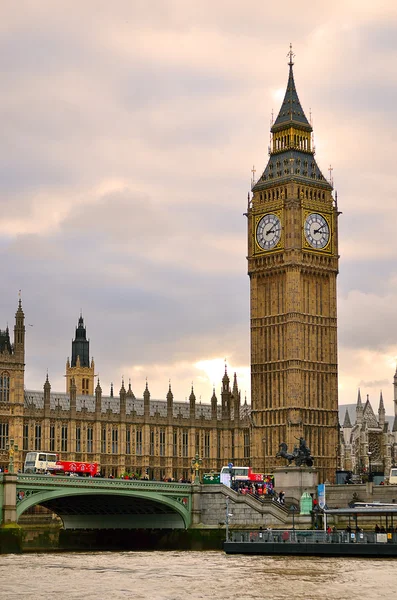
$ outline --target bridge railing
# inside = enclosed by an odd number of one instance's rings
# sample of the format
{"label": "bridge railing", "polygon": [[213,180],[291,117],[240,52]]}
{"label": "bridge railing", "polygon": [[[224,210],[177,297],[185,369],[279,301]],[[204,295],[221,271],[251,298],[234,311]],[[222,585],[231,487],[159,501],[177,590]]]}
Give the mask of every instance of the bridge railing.
{"label": "bridge railing", "polygon": [[51,485],[51,487],[66,486],[71,487],[91,487],[120,488],[150,490],[158,489],[164,492],[177,492],[190,493],[192,485],[187,483],[138,480],[111,479],[95,477],[81,477],[59,476],[31,474],[17,474],[17,485],[23,484],[32,485]]}

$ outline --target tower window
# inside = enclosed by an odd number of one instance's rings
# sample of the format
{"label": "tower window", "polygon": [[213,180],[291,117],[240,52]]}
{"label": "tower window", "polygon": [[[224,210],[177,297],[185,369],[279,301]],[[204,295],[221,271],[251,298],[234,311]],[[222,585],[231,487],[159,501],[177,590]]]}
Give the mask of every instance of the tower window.
{"label": "tower window", "polygon": [[77,427],[76,428],[76,452],[81,452],[81,427],[79,426]]}
{"label": "tower window", "polygon": [[6,447],[8,443],[9,426],[8,423],[0,423],[0,450],[6,450]]}
{"label": "tower window", "polygon": [[154,431],[152,428],[150,431],[150,443],[149,454],[152,456],[156,455],[155,454],[155,436]]}
{"label": "tower window", "polygon": [[10,386],[10,377],[8,373],[7,372],[3,372],[0,376],[0,402],[9,402]]}
{"label": "tower window", "polygon": [[87,427],[87,452],[91,453],[92,451],[93,453],[93,428],[91,427]]}
{"label": "tower window", "polygon": [[118,452],[118,431],[115,427],[113,430],[112,428],[112,452],[113,454],[117,454]]}
{"label": "tower window", "polygon": [[68,450],[68,427],[67,425],[63,425],[61,429],[61,451],[63,452],[67,452]]}
{"label": "tower window", "polygon": [[142,431],[141,429],[137,429],[136,432],[136,455],[142,455]]}
{"label": "tower window", "polygon": [[35,433],[34,450],[39,451],[41,450],[41,424],[36,424],[35,427]]}
{"label": "tower window", "polygon": [[165,456],[166,437],[166,433],[164,429],[160,429],[160,449],[159,447],[160,452],[160,456]]}
{"label": "tower window", "polygon": [[23,450],[29,450],[29,425],[28,423],[24,423],[23,428]]}
{"label": "tower window", "polygon": [[205,431],[204,438],[204,458],[210,458],[210,433],[209,431]]}
{"label": "tower window", "polygon": [[173,455],[174,457],[178,456],[178,434],[177,430],[174,430],[173,433]]}
{"label": "tower window", "polygon": [[131,454],[131,431],[130,427],[127,426],[126,431],[126,454]]}
{"label": "tower window", "polygon": [[182,435],[182,455],[183,457],[187,457],[188,455],[188,432],[187,430],[183,430]]}
{"label": "tower window", "polygon": [[49,450],[52,452],[56,451],[55,450],[55,427],[54,425],[50,425],[50,439]]}

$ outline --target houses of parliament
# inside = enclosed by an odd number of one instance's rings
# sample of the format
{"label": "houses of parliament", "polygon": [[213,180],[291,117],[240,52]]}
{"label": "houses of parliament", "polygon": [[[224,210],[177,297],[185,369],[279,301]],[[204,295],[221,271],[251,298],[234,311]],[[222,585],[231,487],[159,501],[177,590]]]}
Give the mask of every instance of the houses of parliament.
{"label": "houses of parliament", "polygon": [[[236,375],[231,383],[226,368],[221,381],[220,402],[214,391],[207,403],[198,403],[192,387],[188,402],[175,401],[170,384],[162,399],[152,399],[147,381],[142,397],[122,380],[117,394],[104,395],[99,380],[94,382],[94,368],[82,315],[78,321],[70,359],[66,363],[66,391],[53,392],[48,374],[41,391],[32,391],[25,387],[25,327],[21,299],[16,310],[13,342],[8,329],[0,331],[0,468],[6,468],[8,461],[8,447],[12,440],[19,447],[14,456],[15,469],[22,467],[27,450],[55,451],[62,460],[98,462],[104,475],[138,474],[156,478],[190,479],[192,460],[197,453],[202,458],[202,471],[217,471],[229,462],[252,466],[256,472],[272,473],[286,462],[276,457],[280,443],[287,443],[290,452],[302,436],[310,448],[320,481],[334,481],[337,467],[363,464],[368,447],[365,437],[372,426],[369,407],[363,414],[358,409],[359,425],[353,432],[354,442],[350,443],[350,432],[342,435],[338,421],[337,360],[337,276],[339,268],[337,198],[330,181],[325,178],[316,162],[311,125],[300,103],[295,84],[292,49],[289,56],[287,89],[278,115],[272,124],[268,161],[260,177],[253,184],[245,214],[247,221],[247,257],[250,292],[250,334],[251,404],[242,403]],[[384,444],[384,417],[379,426],[379,467],[390,464],[392,437]],[[355,452],[363,453],[364,458],[354,457]]]}

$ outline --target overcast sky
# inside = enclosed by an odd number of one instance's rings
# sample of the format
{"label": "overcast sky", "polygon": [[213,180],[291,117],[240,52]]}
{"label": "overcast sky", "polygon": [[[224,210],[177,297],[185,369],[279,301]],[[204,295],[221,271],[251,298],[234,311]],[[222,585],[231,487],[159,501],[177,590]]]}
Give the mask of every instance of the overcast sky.
{"label": "overcast sky", "polygon": [[249,280],[247,275],[245,210],[253,164],[260,174],[266,165],[271,111],[279,111],[288,78],[287,52],[291,41],[295,55],[295,83],[306,115],[312,113],[317,162],[326,177],[331,163],[340,211],[340,274],[338,280],[339,340],[339,403],[355,403],[358,386],[377,410],[381,388],[388,413],[393,413],[393,382],[397,353],[397,117],[397,6],[394,1],[332,1],[267,3],[262,0],[122,0],[104,1],[2,0],[0,8],[1,137],[0,152],[0,258],[1,264],[0,327],[13,326],[20,288],[26,319],[26,387],[41,390],[48,370],[53,391],[65,391],[65,364],[81,309],[104,394],[109,392],[111,380],[118,393],[122,376],[141,397],[147,376],[152,398],[165,399],[170,378],[176,400],[186,400],[193,382],[197,398],[209,402],[214,384],[218,395],[226,357],[230,373],[236,371],[243,397],[249,394]]}

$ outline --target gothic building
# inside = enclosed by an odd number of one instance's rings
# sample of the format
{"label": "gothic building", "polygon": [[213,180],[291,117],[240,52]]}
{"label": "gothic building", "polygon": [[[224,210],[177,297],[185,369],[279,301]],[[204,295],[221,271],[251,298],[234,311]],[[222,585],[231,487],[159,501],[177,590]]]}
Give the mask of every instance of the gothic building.
{"label": "gothic building", "polygon": [[394,378],[394,392],[395,414],[392,425],[386,416],[382,392],[380,394],[379,404],[377,414],[375,414],[368,395],[364,404],[362,401],[359,389],[353,419],[347,407],[340,433],[340,469],[347,470],[360,477],[367,477],[375,474],[384,475],[387,479],[391,466],[397,465],[397,369]]}
{"label": "gothic building", "polygon": [[21,469],[27,452],[32,450],[56,452],[61,460],[98,462],[104,475],[120,475],[127,472],[158,478],[190,479],[192,460],[196,453],[202,458],[202,471],[218,470],[231,461],[237,464],[250,465],[250,437],[249,408],[246,402],[242,405],[235,373],[231,387],[226,368],[222,380],[220,405],[214,391],[209,404],[197,402],[192,386],[188,402],[175,401],[170,383],[164,399],[152,399],[147,381],[142,397],[136,397],[129,382],[127,390],[122,380],[118,396],[114,395],[112,385],[110,395],[104,395],[98,379],[94,390],[94,363],[89,354],[89,344],[81,315],[72,345],[72,358],[66,362],[66,393],[52,391],[48,374],[41,392],[25,389],[24,375],[25,359],[25,336],[24,315],[20,299],[15,317],[14,340],[12,344],[8,328],[0,333],[0,468],[6,468],[9,460],[8,448],[11,441],[19,447],[14,456],[15,469]]}
{"label": "gothic building", "polygon": [[303,436],[311,450],[321,481],[334,481],[338,443],[337,334],[336,282],[338,271],[338,210],[331,183],[324,178],[316,162],[312,138],[312,127],[303,110],[295,86],[291,50],[287,90],[278,115],[271,128],[271,143],[267,165],[258,181],[254,182],[247,210],[248,232],[248,273],[250,278],[252,449],[253,467],[271,472],[286,461],[274,459],[280,443],[286,442],[291,452],[299,437]]}

